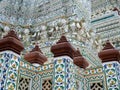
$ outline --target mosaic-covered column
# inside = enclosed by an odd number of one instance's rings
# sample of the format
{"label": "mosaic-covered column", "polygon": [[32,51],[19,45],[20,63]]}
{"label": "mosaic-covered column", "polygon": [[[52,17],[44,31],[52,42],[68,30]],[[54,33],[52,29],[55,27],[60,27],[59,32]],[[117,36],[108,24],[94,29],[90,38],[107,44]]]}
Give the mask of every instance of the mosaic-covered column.
{"label": "mosaic-covered column", "polygon": [[75,90],[75,84],[74,73],[73,75],[74,71],[75,70],[72,70],[74,66],[73,61],[74,54],[75,50],[67,40],[65,36],[62,36],[58,42],[57,42],[55,46],[54,44],[51,48],[51,51],[54,55],[55,59],[54,57],[54,68],[55,66],[54,71],[54,81],[53,90]]}
{"label": "mosaic-covered column", "polygon": [[119,51],[114,48],[109,41],[107,41],[105,46],[101,52],[99,54],[100,59],[101,58],[103,65],[104,71],[106,75],[106,79],[107,85],[108,90],[120,90],[120,65],[119,60],[120,56]]}
{"label": "mosaic-covered column", "polygon": [[[36,63],[42,65],[47,61],[47,59],[43,54],[38,45],[36,45],[35,48],[32,49],[29,53],[25,54],[24,59],[32,64]],[[42,87],[41,83],[43,82],[40,82],[41,78],[39,74],[39,71],[35,70],[36,74],[35,76],[34,74],[34,78],[33,76],[31,87],[32,85],[32,90],[41,90],[42,89],[41,85]]]}
{"label": "mosaic-covered column", "polygon": [[67,56],[60,56],[62,57],[55,58],[54,61],[54,68],[55,66],[54,73],[54,81],[53,90],[75,90],[75,81],[73,75],[72,66],[73,68],[73,63],[71,58]]}
{"label": "mosaic-covered column", "polygon": [[13,31],[15,30],[10,30],[7,35],[3,37],[4,38],[0,40],[0,90],[15,90],[17,89],[18,77],[18,72],[19,74],[18,70],[20,59],[20,52],[24,49],[23,45],[18,38],[15,32]]}

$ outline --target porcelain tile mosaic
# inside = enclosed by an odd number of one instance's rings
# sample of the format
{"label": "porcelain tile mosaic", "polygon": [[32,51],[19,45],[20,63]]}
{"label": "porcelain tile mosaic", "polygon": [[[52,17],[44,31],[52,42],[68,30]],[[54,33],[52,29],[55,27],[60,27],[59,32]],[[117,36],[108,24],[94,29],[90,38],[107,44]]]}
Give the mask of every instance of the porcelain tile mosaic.
{"label": "porcelain tile mosaic", "polygon": [[[104,63],[103,65],[104,67],[89,68],[85,70],[81,68],[80,68],[74,64],[73,63],[71,58],[67,57],[62,57],[56,58],[54,59],[54,63],[47,64],[40,66],[37,67],[25,61],[20,59],[20,56],[17,55],[12,52],[2,52],[4,53],[0,53],[0,67],[1,73],[0,71],[1,79],[0,77],[1,83],[1,90],[40,90],[42,86],[43,89],[42,90],[82,90],[106,90],[108,87],[108,90],[119,90],[119,66],[120,64],[117,62]],[[107,88],[106,86],[107,84]]]}
{"label": "porcelain tile mosaic", "polygon": [[1,65],[1,71],[2,75],[1,73],[2,78],[0,79],[1,81],[1,90],[7,89],[8,90],[12,90],[10,89],[14,90],[18,87],[16,87],[17,85],[18,71],[19,63],[20,60],[20,56],[19,56],[13,52],[9,51],[8,52],[6,51],[2,53],[1,56],[3,58],[0,59]]}
{"label": "porcelain tile mosaic", "polygon": [[[108,42],[107,43],[107,44],[103,50],[105,49],[105,51],[100,52],[99,57],[100,55],[101,60],[96,56],[92,53],[83,48],[82,54],[80,54],[80,52],[77,48],[77,51],[67,40],[65,36],[62,36],[61,38],[54,47],[52,47],[51,51],[52,53],[53,51],[54,55],[52,62],[48,63],[43,63],[48,60],[47,59],[49,60],[49,58],[46,58],[38,46],[37,44],[35,49],[34,47],[28,54],[27,53],[28,57],[26,58],[21,55],[19,55],[20,53],[16,51],[16,43],[13,44],[15,44],[13,49],[9,48],[11,51],[6,50],[2,49],[4,50],[0,53],[0,90],[120,90],[120,65],[118,57],[120,56],[118,51]],[[1,47],[2,46],[0,43],[0,50],[2,50]],[[105,48],[109,49],[108,52]],[[79,53],[75,53],[78,52],[79,51]],[[77,60],[76,62],[74,61]]]}
{"label": "porcelain tile mosaic", "polygon": [[118,73],[118,69],[119,67],[120,68],[119,66],[118,68],[119,65],[119,63],[117,62],[107,62],[109,63],[104,63],[104,69],[106,74],[107,82],[108,90],[119,90],[120,88],[119,84],[120,86],[119,81],[119,80],[118,76],[119,78]]}

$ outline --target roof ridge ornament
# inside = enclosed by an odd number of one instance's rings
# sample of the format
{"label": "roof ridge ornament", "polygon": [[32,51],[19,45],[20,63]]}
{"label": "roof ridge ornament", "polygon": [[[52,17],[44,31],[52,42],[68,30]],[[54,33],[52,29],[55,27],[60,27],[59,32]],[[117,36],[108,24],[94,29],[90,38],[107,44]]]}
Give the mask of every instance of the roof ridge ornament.
{"label": "roof ridge ornament", "polygon": [[43,54],[41,50],[38,45],[37,43],[35,46],[30,52],[38,51],[39,52],[42,54]]}
{"label": "roof ridge ornament", "polygon": [[107,40],[104,48],[102,49],[104,50],[111,49],[115,49],[112,44],[111,44],[109,40]]}
{"label": "roof ridge ornament", "polygon": [[17,38],[15,39],[20,40],[17,35],[15,31],[15,30],[12,29],[8,32],[9,33],[2,38],[12,37]]}
{"label": "roof ridge ornament", "polygon": [[63,43],[64,42],[68,42],[66,37],[63,35],[61,37],[56,44]]}
{"label": "roof ridge ornament", "polygon": [[78,47],[75,53],[74,52],[74,57],[81,56],[83,55],[81,54],[79,49]]}

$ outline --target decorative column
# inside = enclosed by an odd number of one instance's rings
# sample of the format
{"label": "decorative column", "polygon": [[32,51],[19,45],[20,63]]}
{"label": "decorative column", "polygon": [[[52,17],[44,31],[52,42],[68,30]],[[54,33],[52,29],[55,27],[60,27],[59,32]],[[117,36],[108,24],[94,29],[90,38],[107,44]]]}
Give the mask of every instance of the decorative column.
{"label": "decorative column", "polygon": [[105,74],[106,74],[106,78],[107,86],[108,90],[120,90],[120,65],[119,60],[120,56],[119,51],[114,48],[108,40],[105,45],[105,46],[102,51],[98,54],[102,61]]}
{"label": "decorative column", "polygon": [[[54,68],[55,66],[54,73],[54,81],[53,90],[71,90],[69,89],[73,90],[72,87],[73,86],[70,86],[72,82],[72,74],[71,69],[73,65],[73,61],[72,58],[73,60],[73,55],[75,50],[70,44],[67,40],[65,36],[62,36],[58,42],[57,42],[55,46],[54,44],[51,48],[51,51],[54,55],[55,59],[54,57]],[[72,85],[74,85],[73,83]]]}
{"label": "decorative column", "polygon": [[14,30],[10,30],[7,35],[3,37],[4,38],[0,40],[0,90],[15,90],[17,89],[18,77],[19,72],[18,71],[20,59],[21,59],[20,54],[21,52],[24,48],[22,43],[21,43]]}
{"label": "decorative column", "polygon": [[54,71],[54,81],[53,90],[76,90],[75,87],[76,83],[74,77],[74,71],[73,69],[74,65],[73,60],[75,51],[76,51],[72,46],[67,40],[65,36],[62,36],[58,42],[57,42],[55,46],[54,44],[51,48],[51,51],[54,55],[55,59],[54,57],[54,68],[55,66]]}
{"label": "decorative column", "polygon": [[[31,51],[24,56],[24,59],[32,64],[35,63],[42,65],[45,64],[43,63],[47,61],[47,59],[43,54],[40,49],[38,45],[36,45],[35,48],[31,49],[33,50]],[[40,90],[43,88],[39,86],[41,86],[41,85],[40,81],[41,83],[40,79],[41,80],[39,73],[38,75],[38,71],[36,71],[35,70],[36,74],[33,79],[32,82],[32,89],[30,90]]]}

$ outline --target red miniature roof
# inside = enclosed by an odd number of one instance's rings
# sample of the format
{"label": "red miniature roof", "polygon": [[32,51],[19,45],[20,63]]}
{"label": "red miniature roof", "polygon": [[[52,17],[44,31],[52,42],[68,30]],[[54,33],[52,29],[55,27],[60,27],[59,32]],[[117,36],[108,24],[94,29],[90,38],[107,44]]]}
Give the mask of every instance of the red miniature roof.
{"label": "red miniature roof", "polygon": [[79,50],[75,50],[77,51],[73,54],[75,54],[74,57],[74,64],[75,64],[80,67],[86,69],[89,65],[89,64],[84,57],[83,58]]}
{"label": "red miniature roof", "polygon": [[101,58],[102,62],[116,61],[119,61],[118,57],[119,58],[120,57],[119,52],[119,51],[115,49],[109,41],[107,41],[105,45],[105,46],[101,52],[99,52],[98,56]]}
{"label": "red miniature roof", "polygon": [[54,55],[54,57],[65,56],[65,55],[70,57],[73,58],[73,55],[75,50],[72,45],[68,42],[65,36],[61,36],[60,40],[55,44],[57,45],[53,45],[51,48],[51,51]]}
{"label": "red miniature roof", "polygon": [[47,59],[43,54],[40,49],[38,45],[36,45],[35,48],[31,49],[33,50],[29,52],[31,53],[26,54],[24,57],[24,59],[31,63],[37,63],[41,65],[45,64],[43,63],[47,61]]}
{"label": "red miniature roof", "polygon": [[7,35],[3,37],[4,38],[0,40],[0,51],[10,50],[16,52],[14,53],[20,54],[20,53],[24,48],[22,43],[21,43],[14,30],[10,30]]}

